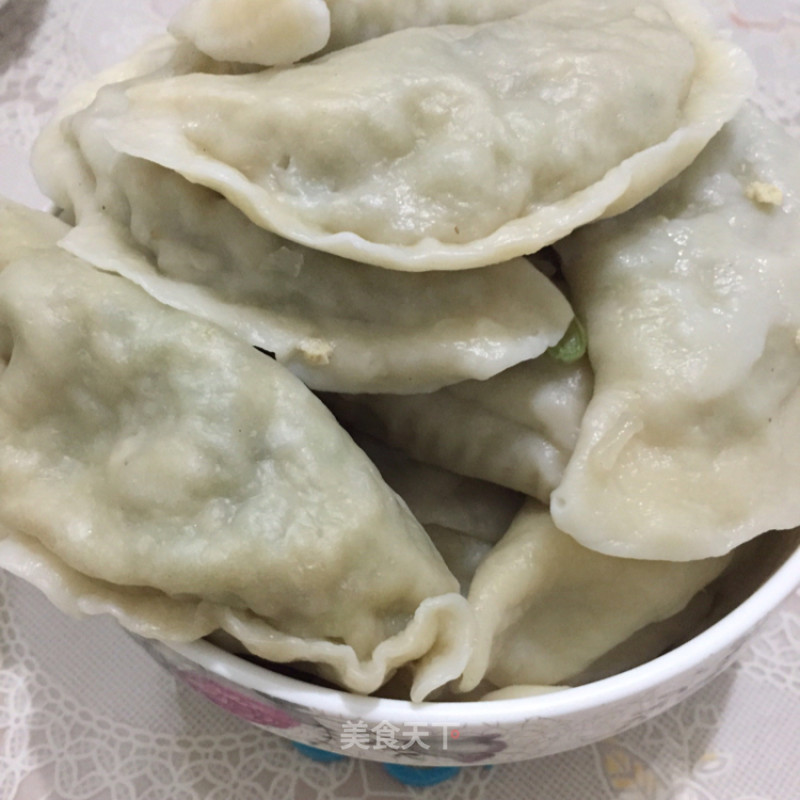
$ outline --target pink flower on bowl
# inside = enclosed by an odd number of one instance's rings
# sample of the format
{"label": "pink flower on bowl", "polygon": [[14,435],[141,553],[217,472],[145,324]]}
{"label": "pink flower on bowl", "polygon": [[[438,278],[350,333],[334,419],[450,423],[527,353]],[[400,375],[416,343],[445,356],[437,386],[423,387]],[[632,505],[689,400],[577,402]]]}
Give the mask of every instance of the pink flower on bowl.
{"label": "pink flower on bowl", "polygon": [[239,690],[227,687],[215,680],[211,679],[200,673],[182,670],[177,673],[180,678],[215,704],[243,719],[256,724],[279,729],[288,729],[298,726],[302,723],[295,719],[284,711],[248,695]]}

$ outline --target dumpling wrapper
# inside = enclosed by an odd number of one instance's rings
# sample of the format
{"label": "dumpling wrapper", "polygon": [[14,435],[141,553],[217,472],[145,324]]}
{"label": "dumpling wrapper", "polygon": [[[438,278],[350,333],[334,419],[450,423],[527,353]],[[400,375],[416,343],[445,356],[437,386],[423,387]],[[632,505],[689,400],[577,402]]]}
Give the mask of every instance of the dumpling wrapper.
{"label": "dumpling wrapper", "polygon": [[234,61],[267,66],[292,63],[322,49],[329,40],[331,29],[330,11],[324,0],[190,0],[176,14],[170,22],[169,30],[178,37],[188,40],[201,51],[220,61]]}
{"label": "dumpling wrapper", "polygon": [[268,66],[293,63],[316,53],[335,50],[403,28],[450,24],[471,24],[505,18],[547,0],[435,0],[405,0],[401,2],[394,0],[191,0],[173,16],[169,28],[175,36],[189,41],[201,51],[216,59]]}
{"label": "dumpling wrapper", "polygon": [[583,229],[558,246],[572,297],[588,331],[589,355],[595,374],[595,390],[562,483],[551,497],[555,523],[587,547],[622,557],[685,560],[718,555],[767,530],[792,528],[800,523],[800,221],[800,145],[750,106],[723,130],[692,167],[642,205],[619,218]]}
{"label": "dumpling wrapper", "polygon": [[559,483],[576,441],[582,418],[592,393],[592,375],[586,358],[568,365],[547,355],[521,364],[485,381],[466,381],[430,393],[409,395],[324,395],[325,401],[342,421],[409,454],[416,459],[454,472],[511,488],[546,502],[551,492]]}
{"label": "dumpling wrapper", "polygon": [[150,77],[102,90],[91,107],[69,123],[79,139],[103,137],[117,151],[158,163],[222,194],[258,224],[296,242],[362,262],[402,270],[450,270],[489,265],[539,250],[586,222],[630,208],[684,168],[739,107],[754,82],[745,54],[729,42],[715,37],[700,13],[680,0],[563,0],[540,3],[514,17],[473,25],[446,25],[397,31],[298,65],[243,75],[197,74]]}
{"label": "dumpling wrapper", "polygon": [[521,509],[507,533],[478,566],[470,587],[468,598],[476,616],[478,633],[473,655],[462,676],[460,688],[467,692],[486,679],[497,687],[563,684],[613,648],[649,624],[666,619],[681,611],[696,593],[718,576],[730,561],[730,556],[684,563],[613,558],[585,548],[555,527],[547,509],[530,499]]}
{"label": "dumpling wrapper", "polygon": [[400,664],[415,667],[414,700],[459,674],[469,652],[471,616],[456,581],[417,522],[323,405],[282,366],[207,322],[162,306],[123,278],[98,272],[58,249],[40,249],[21,257],[13,235],[11,248],[0,243],[0,265],[10,254],[17,259],[0,272],[0,342],[4,369],[0,375],[0,520],[3,566],[33,581],[64,609],[93,613],[106,610],[139,634],[170,639],[192,639],[220,628],[240,639],[250,651],[271,661],[316,661],[325,675],[356,692],[374,692]]}
{"label": "dumpling wrapper", "polygon": [[[470,378],[483,379],[541,353],[560,339],[574,314],[561,292],[524,258],[468,272],[410,274],[378,269],[305,248],[258,227],[220,195],[152,163],[117,154],[101,138],[83,138],[83,153],[58,119],[42,135],[36,149],[37,172],[46,191],[79,225],[64,238],[63,247],[99,268],[120,273],[163,302],[215,321],[241,338],[271,353],[314,389],[353,392],[422,392]],[[168,40],[114,69],[112,80],[157,69],[203,68],[203,60],[189,57]],[[90,102],[102,80],[95,79],[65,103],[62,113],[73,113]]]}

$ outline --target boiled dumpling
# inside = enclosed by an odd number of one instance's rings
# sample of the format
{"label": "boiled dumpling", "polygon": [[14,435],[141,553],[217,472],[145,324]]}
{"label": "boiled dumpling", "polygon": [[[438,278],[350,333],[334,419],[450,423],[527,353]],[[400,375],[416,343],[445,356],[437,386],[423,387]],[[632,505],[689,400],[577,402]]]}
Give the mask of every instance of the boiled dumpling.
{"label": "boiled dumpling", "polygon": [[177,38],[191,42],[197,49],[217,60],[267,66],[290,64],[312,55],[339,49],[395,31],[411,27],[426,27],[445,24],[472,24],[508,18],[549,0],[436,0],[404,0],[243,0],[190,0],[171,19],[169,29]]}
{"label": "boiled dumpling", "polygon": [[443,24],[472,24],[510,16],[547,0],[446,0],[403,0],[246,0],[191,0],[172,18],[169,28],[176,36],[190,41],[200,50],[216,59],[268,66],[291,63],[316,53],[338,49],[397,30]]}
{"label": "boiled dumpling", "polygon": [[[220,195],[150,162],[117,154],[100,136],[83,140],[83,152],[59,117],[42,133],[35,154],[40,182],[66,216],[81,223],[61,242],[65,248],[100,268],[124,274],[161,301],[215,321],[247,341],[270,352],[314,388],[352,392],[421,392],[468,378],[486,378],[518,362],[534,357],[559,340],[573,315],[560,290],[521,258],[483,270],[444,275],[433,273],[410,275],[372,268],[297,245],[258,227]],[[157,43],[109,72],[107,80],[127,80],[152,70],[208,69],[202,58],[186,53],[168,40]],[[69,116],[89,104],[105,79],[101,77],[80,88],[62,105],[61,114]]]}
{"label": "boiled dumpling", "polygon": [[472,478],[465,477],[409,458],[396,449],[384,446],[370,437],[356,434],[354,439],[376,465],[389,486],[406,502],[417,520],[422,523],[448,567],[458,580],[465,596],[477,566],[506,532],[523,501],[522,495],[503,487]]}
{"label": "boiled dumpling", "polygon": [[645,203],[621,217],[586,228],[558,245],[573,300],[587,327],[590,359],[595,373],[595,389],[562,483],[551,498],[555,524],[589,548],[622,557],[685,560],[722,554],[765,530],[796,527],[800,522],[800,294],[800,145],[749,107],[713,141],[691,168]]}
{"label": "boiled dumpling", "polygon": [[326,395],[325,400],[342,421],[408,453],[414,458],[460,474],[489,481],[547,501],[553,488],[558,485],[577,438],[582,417],[592,391],[592,374],[585,358],[568,364],[546,355],[535,360],[522,363],[486,381],[465,381],[431,393],[408,395]]}
{"label": "boiled dumpling", "polygon": [[103,89],[89,108],[64,122],[87,154],[99,138],[119,152],[158,163],[224,195],[256,223],[301,244],[364,262],[402,270],[455,269],[493,264],[540,249],[587,221],[631,206],[685,167],[739,106],[751,85],[751,70],[740,50],[713,35],[698,15],[676,0],[568,0],[536,4],[515,16],[474,25],[444,25],[400,30],[293,66],[239,75],[158,73]]}
{"label": "boiled dumpling", "polygon": [[465,476],[412,459],[399,450],[385,445],[369,436],[353,432],[353,438],[377,467],[385,481],[406,503],[416,519],[427,528],[434,526],[459,532],[492,546],[504,535],[525,498],[519,493],[498,485]]}
{"label": "boiled dumpling", "polygon": [[[61,245],[96,266],[127,276],[161,301],[215,321],[248,342],[267,350],[315,389],[354,392],[422,392],[469,378],[487,378],[514,364],[536,356],[559,341],[573,316],[569,303],[555,285],[523,258],[491,267],[452,274],[435,273],[411,274],[378,269],[300,246],[258,227],[220,195],[149,162],[120,156],[98,144],[88,157],[94,169],[74,185],[68,206],[81,223],[67,235]],[[67,142],[57,140],[46,156],[48,163],[57,151],[66,159]]]}
{"label": "boiled dumpling", "polygon": [[54,247],[22,255],[15,245],[14,259],[0,274],[0,340],[3,369],[0,375],[0,524],[4,566],[31,578],[67,609],[110,611],[136,631],[161,638],[195,638],[219,627],[234,634],[255,654],[277,661],[305,660],[319,663],[323,672],[354,691],[373,692],[401,664],[416,663],[415,700],[459,673],[470,647],[470,616],[456,582],[423,530],[368,460],[315,397],[280,365],[205,321],[161,305],[124,279],[99,272]]}
{"label": "boiled dumpling", "polygon": [[485,679],[499,687],[536,684],[559,685],[586,669],[591,663],[647,625],[670,617],[684,608],[698,591],[720,574],[730,559],[726,557],[682,563],[612,558],[583,547],[555,527],[546,508],[531,500],[522,508],[506,534],[478,566],[469,590],[469,600],[476,614],[478,633],[473,655],[461,679],[461,688],[468,692]]}
{"label": "boiled dumpling", "polygon": [[329,8],[323,0],[190,0],[171,20],[170,29],[176,36],[190,41],[200,50],[216,59],[266,65],[287,64],[301,59],[322,49],[330,38],[331,25]]}

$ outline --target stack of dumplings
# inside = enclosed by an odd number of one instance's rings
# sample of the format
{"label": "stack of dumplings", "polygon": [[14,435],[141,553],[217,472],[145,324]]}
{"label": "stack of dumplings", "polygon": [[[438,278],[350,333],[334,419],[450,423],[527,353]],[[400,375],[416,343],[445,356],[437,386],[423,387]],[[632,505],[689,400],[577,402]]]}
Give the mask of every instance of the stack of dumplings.
{"label": "stack of dumplings", "polygon": [[755,82],[748,59],[685,0],[189,0],[163,37],[71,93],[36,143],[32,167],[58,212],[55,216],[0,202],[0,565],[33,583],[69,614],[109,614],[140,636],[182,642],[222,632],[236,647],[357,693],[464,701],[571,685],[654,658],[710,618],[716,581],[756,537],[800,526],[800,160],[797,144],[746,101]]}

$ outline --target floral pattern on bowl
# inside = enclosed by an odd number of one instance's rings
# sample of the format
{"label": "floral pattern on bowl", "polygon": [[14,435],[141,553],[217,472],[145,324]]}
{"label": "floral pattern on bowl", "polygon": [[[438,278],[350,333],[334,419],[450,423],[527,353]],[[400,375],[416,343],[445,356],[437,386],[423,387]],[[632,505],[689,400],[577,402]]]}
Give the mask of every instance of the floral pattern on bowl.
{"label": "floral pattern on bowl", "polygon": [[[137,641],[182,683],[239,718],[301,744],[352,757],[417,766],[457,766],[491,764],[522,760],[561,752],[613,736],[664,711],[699,689],[732,663],[745,639],[738,640],[696,667],[650,689],[624,695],[588,710],[579,707],[564,714],[557,706],[551,715],[532,716],[513,721],[503,720],[509,703],[525,704],[526,700],[480,703],[484,706],[497,705],[498,715],[470,721],[471,704],[437,704],[451,714],[428,724],[393,718],[390,704],[383,718],[378,718],[386,701],[374,701],[374,714],[348,713],[345,707],[340,714],[238,684],[198,663],[217,649],[205,642],[182,645],[172,645],[136,637]],[[216,651],[224,659],[237,657]],[[335,695],[347,695],[333,690],[324,690]],[[197,654],[197,659],[187,657],[186,653]]]}

